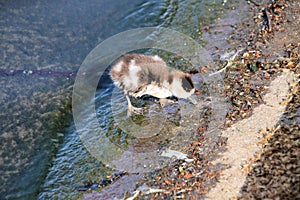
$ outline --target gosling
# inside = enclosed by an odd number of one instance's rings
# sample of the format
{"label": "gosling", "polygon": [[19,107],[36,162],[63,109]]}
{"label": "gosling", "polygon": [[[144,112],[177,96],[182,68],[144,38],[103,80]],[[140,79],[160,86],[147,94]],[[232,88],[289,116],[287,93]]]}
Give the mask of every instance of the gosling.
{"label": "gosling", "polygon": [[138,114],[143,114],[143,108],[139,108],[135,107],[131,104],[130,97],[131,96],[136,98],[145,95],[150,95],[154,97],[159,98],[161,106],[164,106],[164,102],[168,102],[167,97],[176,96],[174,97],[189,99],[192,103],[196,103],[191,96],[195,91],[195,87],[190,75],[181,71],[173,69],[167,66],[163,59],[156,55],[154,56],[148,56],[140,54],[126,54],[114,63],[112,67],[110,73],[111,78],[116,86],[118,86],[124,93],[128,103],[128,107],[127,116],[129,116],[133,113]]}

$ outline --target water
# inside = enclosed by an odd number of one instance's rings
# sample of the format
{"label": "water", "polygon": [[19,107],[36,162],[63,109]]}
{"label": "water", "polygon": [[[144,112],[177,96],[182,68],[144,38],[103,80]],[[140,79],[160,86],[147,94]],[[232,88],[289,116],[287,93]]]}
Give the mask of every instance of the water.
{"label": "water", "polygon": [[[161,25],[167,26],[190,35],[196,40],[201,41],[201,33],[198,29],[212,22],[224,8],[222,0],[209,2],[195,1],[175,1],[169,0],[153,1],[101,0],[79,1],[70,1],[0,1],[1,29],[1,44],[2,54],[1,69],[9,70],[20,69],[29,69],[61,71],[76,71],[88,53],[100,42],[110,36],[132,28]],[[0,169],[2,186],[0,190],[0,199],[60,199],[70,198],[77,199],[83,195],[76,189],[89,181],[97,182],[106,177],[112,170],[106,167],[89,153],[80,140],[73,124],[65,119],[66,115],[57,115],[55,111],[57,105],[68,104],[70,93],[70,87],[75,79],[66,77],[23,75],[22,76],[0,77],[0,83],[2,84],[0,100],[3,113],[1,113],[1,150]],[[146,142],[130,138],[115,126],[111,113],[109,100],[113,91],[112,83],[107,81],[103,88],[98,88],[96,98],[98,115],[100,124],[116,144],[123,148],[129,148],[133,143],[135,149],[142,150]],[[169,107],[169,125],[171,129],[178,128],[177,107]],[[167,138],[153,138],[148,144],[150,149],[162,149],[167,144],[163,141]],[[146,105],[157,109],[157,104],[151,99],[146,99]],[[143,119],[134,119],[146,124],[148,118]],[[119,96],[116,100],[122,100],[123,96],[116,91]],[[60,118],[49,123],[49,119]],[[68,127],[64,130],[65,123],[69,123]],[[119,112],[125,114],[125,110]],[[173,146],[179,145],[175,142]]]}

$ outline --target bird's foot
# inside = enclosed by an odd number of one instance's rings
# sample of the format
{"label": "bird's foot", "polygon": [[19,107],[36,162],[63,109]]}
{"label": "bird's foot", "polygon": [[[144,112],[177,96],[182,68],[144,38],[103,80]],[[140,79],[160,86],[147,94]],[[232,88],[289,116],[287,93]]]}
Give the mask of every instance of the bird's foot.
{"label": "bird's foot", "polygon": [[167,104],[165,103],[177,103],[179,102],[169,99],[159,99],[161,107],[163,107]]}
{"label": "bird's foot", "polygon": [[144,113],[145,108],[138,108],[133,106],[129,106],[131,107],[128,107],[127,115],[128,117],[132,115],[132,114],[136,114],[141,115]]}

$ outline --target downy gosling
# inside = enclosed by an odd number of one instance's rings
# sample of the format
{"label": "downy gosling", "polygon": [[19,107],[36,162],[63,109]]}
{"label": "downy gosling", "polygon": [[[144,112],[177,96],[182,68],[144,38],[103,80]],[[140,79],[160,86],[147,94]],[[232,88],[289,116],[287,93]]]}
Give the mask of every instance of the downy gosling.
{"label": "downy gosling", "polygon": [[142,114],[143,108],[139,108],[135,107],[131,104],[130,97],[131,96],[136,98],[145,95],[150,95],[159,99],[162,107],[167,100],[165,99],[168,97],[174,96],[178,98],[184,98],[189,99],[193,104],[195,101],[191,96],[195,91],[195,87],[190,75],[179,70],[168,67],[164,60],[158,56],[149,56],[141,54],[125,54],[113,64],[110,73],[111,78],[116,86],[123,90],[128,103],[128,110],[127,115],[129,116],[133,113]]}

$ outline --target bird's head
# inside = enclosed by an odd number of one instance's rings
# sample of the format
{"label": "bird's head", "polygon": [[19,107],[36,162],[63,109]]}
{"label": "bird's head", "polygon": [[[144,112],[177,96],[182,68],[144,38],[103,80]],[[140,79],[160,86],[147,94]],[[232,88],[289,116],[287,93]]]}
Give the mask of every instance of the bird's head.
{"label": "bird's head", "polygon": [[179,98],[184,98],[189,99],[192,103],[196,103],[196,99],[195,101],[192,96],[194,94],[195,90],[195,86],[193,81],[190,75],[186,73],[180,71],[176,71],[176,73],[171,84],[171,90],[174,96],[175,96]]}

